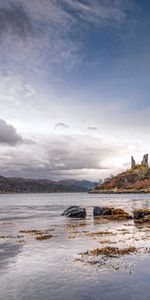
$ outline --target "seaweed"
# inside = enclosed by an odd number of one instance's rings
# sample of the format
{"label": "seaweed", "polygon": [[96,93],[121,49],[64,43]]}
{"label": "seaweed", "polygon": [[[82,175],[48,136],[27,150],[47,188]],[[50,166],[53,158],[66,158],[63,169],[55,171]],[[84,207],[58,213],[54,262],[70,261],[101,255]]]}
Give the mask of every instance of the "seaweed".
{"label": "seaweed", "polygon": [[137,248],[132,246],[125,248],[112,247],[97,248],[92,250],[89,250],[83,253],[79,253],[83,256],[84,255],[91,256],[95,256],[104,255],[108,257],[118,257],[131,254],[137,252]]}

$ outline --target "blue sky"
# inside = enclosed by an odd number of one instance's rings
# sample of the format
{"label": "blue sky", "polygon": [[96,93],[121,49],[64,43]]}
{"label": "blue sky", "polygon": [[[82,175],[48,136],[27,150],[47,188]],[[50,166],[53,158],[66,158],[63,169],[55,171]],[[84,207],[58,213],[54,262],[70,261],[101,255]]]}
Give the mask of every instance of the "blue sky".
{"label": "blue sky", "polygon": [[132,153],[140,161],[143,153],[149,152],[150,145],[149,138],[150,114],[149,95],[150,61],[150,38],[149,34],[150,16],[150,1],[124,0],[83,0],[7,0],[0,2],[0,62],[1,66],[0,75],[0,128],[1,174],[8,175],[49,178],[56,180],[64,178],[83,178],[95,180],[105,177],[129,167]]}

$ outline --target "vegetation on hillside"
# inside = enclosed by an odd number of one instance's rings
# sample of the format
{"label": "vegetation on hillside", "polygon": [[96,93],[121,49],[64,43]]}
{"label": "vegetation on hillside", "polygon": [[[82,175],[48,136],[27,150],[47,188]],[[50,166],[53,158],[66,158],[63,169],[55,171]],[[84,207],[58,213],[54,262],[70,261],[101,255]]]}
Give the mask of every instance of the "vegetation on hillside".
{"label": "vegetation on hillside", "polygon": [[107,191],[116,192],[138,192],[136,191],[150,192],[150,168],[142,164],[138,165],[137,165],[133,168],[121,173],[116,176],[114,176],[109,179],[101,185],[97,185],[94,191],[92,192],[102,192]]}

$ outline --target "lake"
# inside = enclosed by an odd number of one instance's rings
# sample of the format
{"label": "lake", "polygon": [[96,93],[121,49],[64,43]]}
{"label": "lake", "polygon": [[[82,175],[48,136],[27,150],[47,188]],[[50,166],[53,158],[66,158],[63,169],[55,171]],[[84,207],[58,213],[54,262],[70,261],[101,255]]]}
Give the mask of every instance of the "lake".
{"label": "lake", "polygon": [[[150,228],[142,226],[135,225],[133,220],[118,222],[98,222],[93,219],[92,213],[94,205],[105,206],[111,206],[124,209],[130,212],[138,208],[150,208],[150,195],[146,194],[98,195],[82,193],[78,194],[63,193],[59,194],[18,194],[0,195],[0,300],[53,300],[58,299],[63,300],[97,299],[104,300],[117,299],[122,300],[126,299],[146,300],[150,300],[150,254],[143,251],[150,248]],[[88,261],[83,262],[81,253],[91,249],[106,246],[108,242],[112,246],[126,247],[132,245],[141,249],[140,253],[122,257],[109,259],[102,262],[99,257],[97,262],[92,263]],[[60,215],[64,210],[71,205],[80,205],[87,208],[87,218],[84,220],[72,220]],[[46,240],[41,239],[37,239],[36,230],[51,233],[51,238]],[[108,232],[107,236],[103,235],[99,236],[90,235],[91,232]]]}

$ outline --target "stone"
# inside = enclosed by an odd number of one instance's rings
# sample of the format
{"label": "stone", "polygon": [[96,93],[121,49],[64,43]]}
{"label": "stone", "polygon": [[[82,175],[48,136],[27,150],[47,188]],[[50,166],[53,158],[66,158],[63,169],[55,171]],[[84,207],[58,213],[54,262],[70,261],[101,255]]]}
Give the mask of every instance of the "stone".
{"label": "stone", "polygon": [[133,213],[134,219],[139,220],[139,219],[143,219],[147,216],[150,215],[150,210],[146,209],[137,209],[139,210],[134,210]]}
{"label": "stone", "polygon": [[86,209],[84,208],[82,208],[78,206],[72,206],[70,207],[64,211],[62,215],[65,216],[69,217],[70,218],[85,218],[86,216]]}
{"label": "stone", "polygon": [[122,209],[118,208],[104,207],[95,206],[93,210],[93,214],[95,218],[96,217],[102,216],[103,217],[108,219],[106,220],[118,221],[129,220],[133,218],[132,216],[127,213],[127,212]]}
{"label": "stone", "polygon": [[95,206],[93,210],[93,215],[96,216],[108,215],[112,215],[112,209],[108,207],[103,207]]}
{"label": "stone", "polygon": [[132,155],[131,158],[131,168],[134,169],[136,165],[136,163]]}
{"label": "stone", "polygon": [[149,224],[150,220],[150,214],[149,214],[145,216],[144,216],[143,220],[145,221],[143,222],[148,222]]}
{"label": "stone", "polygon": [[143,159],[141,163],[143,165],[147,166],[148,168],[148,154],[145,154],[143,157]]}

